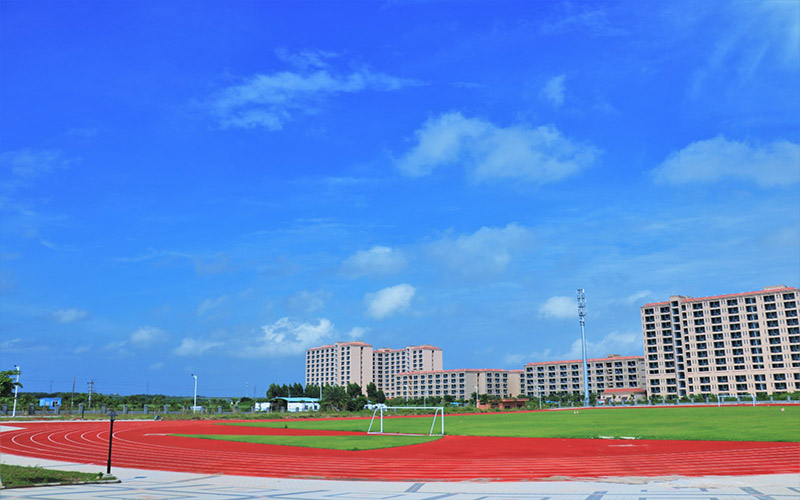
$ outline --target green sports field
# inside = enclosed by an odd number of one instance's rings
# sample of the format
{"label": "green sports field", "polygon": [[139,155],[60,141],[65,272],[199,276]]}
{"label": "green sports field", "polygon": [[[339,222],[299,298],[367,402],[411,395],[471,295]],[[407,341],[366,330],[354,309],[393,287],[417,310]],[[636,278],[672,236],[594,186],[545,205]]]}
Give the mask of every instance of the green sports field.
{"label": "green sports field", "polygon": [[[573,411],[555,411],[460,415],[446,415],[445,420],[445,433],[451,435],[568,438],[632,437],[640,439],[710,440],[729,441],[771,441],[800,442],[800,406],[771,407],[759,407],[643,408],[620,408]],[[218,425],[231,425],[366,432],[370,419],[334,419],[330,420],[284,419],[279,421],[228,423]],[[384,419],[384,432],[409,433],[428,433],[432,417],[398,417]],[[376,436],[363,436],[370,440]]]}

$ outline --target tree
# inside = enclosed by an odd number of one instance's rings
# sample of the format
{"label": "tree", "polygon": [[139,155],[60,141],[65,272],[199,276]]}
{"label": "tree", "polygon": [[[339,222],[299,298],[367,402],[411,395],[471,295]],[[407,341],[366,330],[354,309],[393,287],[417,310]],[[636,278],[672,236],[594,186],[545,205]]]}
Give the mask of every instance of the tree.
{"label": "tree", "polygon": [[385,394],[382,390],[378,390],[375,398],[375,402],[382,404],[386,402],[386,398]]}
{"label": "tree", "polygon": [[320,386],[312,384],[308,384],[305,389],[304,396],[310,398],[319,398],[321,394],[320,391]]}
{"label": "tree", "polygon": [[346,408],[350,398],[346,390],[340,386],[327,386],[323,391],[323,398],[322,405],[333,411],[341,411]]}
{"label": "tree", "polygon": [[355,383],[348,383],[347,388],[347,394],[352,398],[357,398],[357,397],[362,395],[362,390],[359,384]]}
{"label": "tree", "polygon": [[8,397],[12,395],[16,387],[22,387],[22,383],[16,382],[16,377],[19,372],[16,370],[8,370],[4,371],[0,371],[0,397]]}
{"label": "tree", "polygon": [[271,399],[282,396],[281,391],[281,387],[274,383],[271,383],[267,391],[266,396],[269,399]]}
{"label": "tree", "polygon": [[293,383],[290,388],[290,392],[291,396],[296,397],[300,397],[304,396],[304,391],[303,386],[299,383]]}
{"label": "tree", "polygon": [[366,390],[368,399],[372,401],[376,401],[377,399],[377,388],[374,382],[371,382],[367,385]]}
{"label": "tree", "polygon": [[355,412],[363,409],[367,403],[367,398],[361,395],[347,402],[347,410]]}

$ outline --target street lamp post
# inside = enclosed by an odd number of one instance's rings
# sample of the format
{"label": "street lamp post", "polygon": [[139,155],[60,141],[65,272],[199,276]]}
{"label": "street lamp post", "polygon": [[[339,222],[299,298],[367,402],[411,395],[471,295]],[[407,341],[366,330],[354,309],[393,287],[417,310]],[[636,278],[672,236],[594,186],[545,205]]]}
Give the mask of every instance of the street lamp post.
{"label": "street lamp post", "polygon": [[477,385],[473,387],[475,387],[475,391],[476,399],[475,398],[476,404],[476,409],[478,409],[478,387]]}
{"label": "street lamp post", "polygon": [[194,373],[190,375],[194,378],[194,398],[193,413],[196,413],[197,409],[197,377]]}
{"label": "street lamp post", "polygon": [[12,417],[16,416],[17,399],[18,389],[19,387],[20,369],[18,365],[15,365],[16,373],[16,383],[14,393],[14,400],[12,413]]}
{"label": "street lamp post", "polygon": [[539,403],[540,411],[542,408],[542,399],[544,386],[543,385],[539,385],[538,387],[539,391]]}
{"label": "street lamp post", "polygon": [[408,382],[404,383],[406,400],[406,406],[408,406],[409,397],[408,388]]}
{"label": "street lamp post", "polygon": [[110,419],[109,445],[108,453],[107,470],[107,474],[111,474],[111,463],[112,449],[113,429],[114,421],[116,416],[116,412],[112,410],[107,413]]}

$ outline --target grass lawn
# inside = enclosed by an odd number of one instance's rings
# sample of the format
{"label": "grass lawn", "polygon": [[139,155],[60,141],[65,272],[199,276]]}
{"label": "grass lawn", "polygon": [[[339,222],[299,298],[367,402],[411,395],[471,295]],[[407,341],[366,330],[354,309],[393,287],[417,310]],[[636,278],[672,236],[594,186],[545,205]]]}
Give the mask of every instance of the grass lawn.
{"label": "grass lawn", "polygon": [[[82,482],[93,482],[104,479],[103,473],[86,473],[71,471],[63,471],[46,469],[39,467],[17,466],[4,464],[0,464],[0,477],[5,488],[21,487],[52,483],[70,484]],[[116,478],[106,476],[105,480],[115,480]]]}
{"label": "grass lawn", "polygon": [[291,436],[283,435],[265,436],[243,435],[201,435],[175,434],[175,436],[196,438],[229,441],[278,445],[358,451],[403,446],[429,442],[440,438],[438,437],[416,436],[372,436],[356,435],[334,436]]}
{"label": "grass lawn", "polygon": [[[763,441],[800,441],[800,407],[787,405],[784,412],[778,407],[637,408],[623,408],[583,410],[576,414],[572,410],[499,414],[445,415],[445,433],[451,435],[465,435],[527,437],[592,438],[603,436],[616,437],[635,437],[644,439]],[[219,425],[234,425],[366,432],[370,419],[342,419],[318,421],[303,419],[285,419],[277,422],[228,423]],[[418,418],[393,418],[384,420],[385,432],[425,433],[429,430],[432,417]]]}

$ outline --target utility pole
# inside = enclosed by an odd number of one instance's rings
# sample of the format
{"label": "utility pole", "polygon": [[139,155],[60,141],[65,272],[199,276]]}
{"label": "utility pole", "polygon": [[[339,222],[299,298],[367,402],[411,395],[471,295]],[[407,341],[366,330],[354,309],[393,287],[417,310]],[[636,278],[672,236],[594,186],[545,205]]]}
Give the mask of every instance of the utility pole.
{"label": "utility pole", "polygon": [[88,390],[88,404],[90,410],[91,408],[92,397],[94,390],[94,384],[95,384],[93,380],[91,380],[87,383],[89,387]]}
{"label": "utility pole", "polygon": [[76,380],[76,376],[73,376],[72,391],[70,401],[70,406],[72,409],[73,405],[74,397]]}
{"label": "utility pole", "polygon": [[584,289],[580,288],[577,290],[578,314],[581,327],[582,350],[583,358],[584,397],[584,406],[588,407],[590,403],[588,376],[587,347],[585,332],[585,327],[586,305]]}

